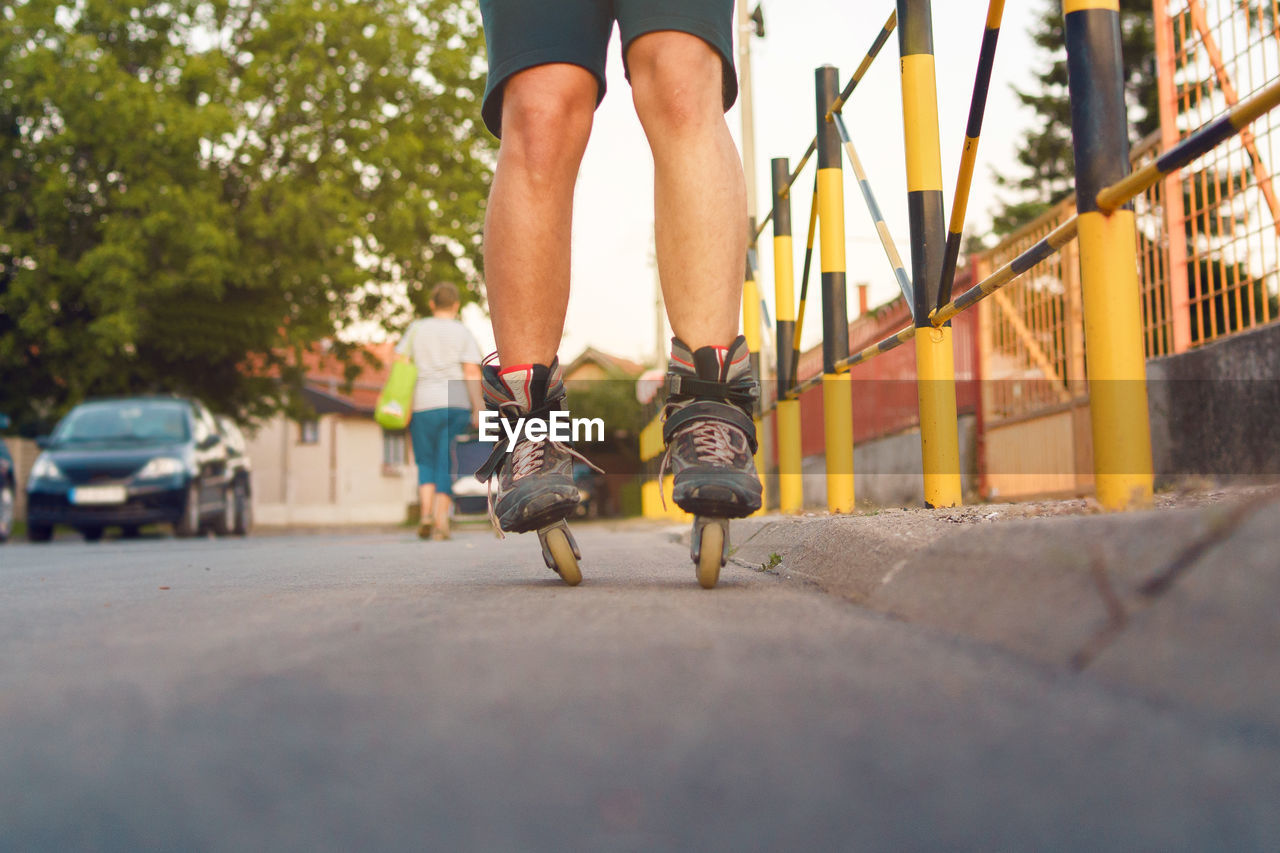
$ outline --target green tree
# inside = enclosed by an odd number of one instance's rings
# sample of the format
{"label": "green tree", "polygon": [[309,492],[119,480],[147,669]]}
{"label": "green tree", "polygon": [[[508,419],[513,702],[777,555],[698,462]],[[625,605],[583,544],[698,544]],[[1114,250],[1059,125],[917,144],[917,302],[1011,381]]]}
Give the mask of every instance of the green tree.
{"label": "green tree", "polygon": [[[21,0],[0,10],[0,298],[0,406],[23,421],[46,420],[89,395],[165,390],[198,395],[220,410],[260,417],[287,403],[299,380],[299,353],[357,318],[395,325],[400,319],[388,294],[405,288],[419,310],[431,285],[447,277],[478,292],[482,211],[493,160],[493,141],[478,122],[484,70],[478,15],[473,3],[450,0]],[[338,341],[335,351],[349,359],[355,348]]]}
{"label": "green tree", "polygon": [[[1048,64],[1035,74],[1035,85],[1026,91],[1013,87],[1020,102],[1034,113],[1033,123],[1024,133],[1016,156],[1017,170],[995,174],[997,185],[1012,191],[993,214],[992,231],[999,236],[1007,235],[1044,213],[1074,192],[1074,166],[1063,17],[1061,0],[1049,0],[1041,7],[1032,32],[1032,42]],[[1159,127],[1158,100],[1155,72],[1153,15],[1150,0],[1120,0],[1120,18],[1129,118],[1135,143]]]}

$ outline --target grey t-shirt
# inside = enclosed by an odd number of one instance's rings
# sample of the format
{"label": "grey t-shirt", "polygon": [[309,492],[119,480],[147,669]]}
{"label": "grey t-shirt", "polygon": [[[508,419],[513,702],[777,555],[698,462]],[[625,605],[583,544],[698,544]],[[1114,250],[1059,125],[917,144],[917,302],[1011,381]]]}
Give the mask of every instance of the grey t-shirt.
{"label": "grey t-shirt", "polygon": [[471,405],[463,379],[462,364],[481,364],[482,356],[478,343],[461,322],[451,319],[428,317],[412,322],[396,347],[396,353],[411,357],[418,371],[413,405],[414,411],[450,407],[470,409]]}

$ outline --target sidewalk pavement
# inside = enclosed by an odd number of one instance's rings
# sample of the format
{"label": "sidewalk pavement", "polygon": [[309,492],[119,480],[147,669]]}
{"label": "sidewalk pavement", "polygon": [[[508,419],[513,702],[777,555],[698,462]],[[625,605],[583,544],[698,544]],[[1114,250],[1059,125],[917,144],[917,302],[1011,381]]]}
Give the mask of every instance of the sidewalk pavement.
{"label": "sidewalk pavement", "polygon": [[973,639],[1067,671],[1082,672],[1153,701],[1196,711],[1231,724],[1280,732],[1280,488],[1253,488],[1180,498],[1161,497],[1152,511],[1103,515],[1084,501],[979,506],[936,510],[888,510],[857,516],[767,517],[734,522],[732,560],[743,566],[817,584],[826,591],[896,618]]}

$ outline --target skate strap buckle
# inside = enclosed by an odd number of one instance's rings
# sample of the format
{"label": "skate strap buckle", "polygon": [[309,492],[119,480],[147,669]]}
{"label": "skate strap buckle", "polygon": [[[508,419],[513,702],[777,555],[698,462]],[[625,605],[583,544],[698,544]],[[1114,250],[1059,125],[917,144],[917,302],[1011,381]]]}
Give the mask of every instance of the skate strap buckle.
{"label": "skate strap buckle", "polygon": [[727,424],[740,430],[744,434],[753,455],[759,449],[754,421],[739,408],[732,404],[711,400],[699,400],[684,405],[669,414],[663,424],[664,442],[670,445],[675,433],[685,426],[695,421],[712,420]]}
{"label": "skate strap buckle", "polygon": [[748,408],[754,407],[759,397],[759,387],[752,378],[735,382],[722,382],[705,380],[697,377],[679,374],[667,374],[666,387],[669,397],[690,397],[724,401]]}

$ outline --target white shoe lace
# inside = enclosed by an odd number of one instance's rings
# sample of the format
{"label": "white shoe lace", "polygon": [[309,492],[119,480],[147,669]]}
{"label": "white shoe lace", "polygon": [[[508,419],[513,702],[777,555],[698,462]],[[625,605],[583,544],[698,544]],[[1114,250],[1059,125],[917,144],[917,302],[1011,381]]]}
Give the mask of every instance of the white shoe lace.
{"label": "white shoe lace", "polygon": [[661,502],[665,511],[665,491],[662,487],[671,454],[677,439],[687,434],[692,434],[695,452],[700,462],[730,466],[734,463],[736,455],[744,452],[750,455],[750,448],[746,436],[742,431],[722,422],[713,420],[703,420],[694,422],[676,431],[673,435],[662,457],[658,478]]}
{"label": "white shoe lace", "polygon": [[545,443],[541,441],[527,441],[516,446],[512,453],[512,481],[521,479],[529,474],[533,473],[541,466],[544,454]]}

